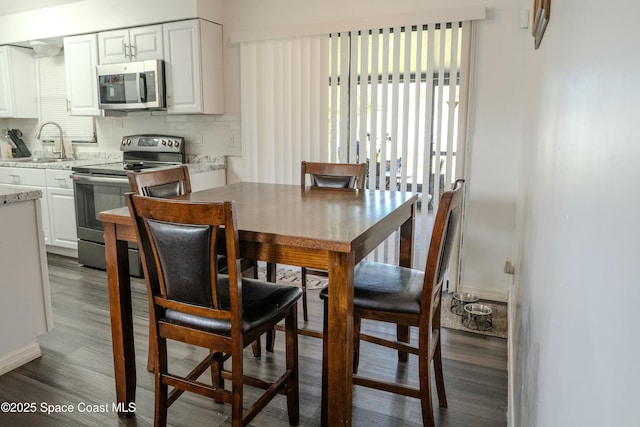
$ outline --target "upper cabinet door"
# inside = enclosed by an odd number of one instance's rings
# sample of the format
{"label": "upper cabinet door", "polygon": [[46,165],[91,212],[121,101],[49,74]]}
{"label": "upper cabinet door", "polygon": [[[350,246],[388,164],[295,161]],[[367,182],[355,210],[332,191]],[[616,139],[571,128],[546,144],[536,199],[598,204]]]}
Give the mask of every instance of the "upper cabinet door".
{"label": "upper cabinet door", "polygon": [[130,39],[130,51],[132,59],[136,61],[159,59],[164,59],[163,38],[163,30],[162,25],[153,25],[155,26],[138,27],[129,29]]}
{"label": "upper cabinet door", "polygon": [[198,19],[164,24],[165,72],[168,114],[224,114],[223,64],[222,45],[222,25]]}
{"label": "upper cabinet door", "polygon": [[11,117],[14,110],[13,93],[13,89],[11,81],[12,77],[12,74],[9,63],[9,54],[8,49],[5,45],[0,48],[0,117]]}
{"label": "upper cabinet door", "polygon": [[98,33],[99,47],[99,64],[117,63],[155,59],[163,59],[163,46],[162,25],[154,25],[152,26],[138,27],[127,29],[102,32]]}
{"label": "upper cabinet door", "polygon": [[117,30],[98,33],[98,39],[99,63],[102,64],[128,62],[129,60],[129,29]]}
{"label": "upper cabinet door", "polygon": [[98,58],[98,50],[97,45],[98,41],[96,33],[78,36],[68,37],[64,37],[64,48],[65,66],[69,111],[70,115],[101,116],[101,111],[98,107],[98,86],[96,70]]}
{"label": "upper cabinet door", "polygon": [[8,46],[0,46],[0,118],[37,118],[37,103],[35,62],[33,58],[33,52],[31,49]]}

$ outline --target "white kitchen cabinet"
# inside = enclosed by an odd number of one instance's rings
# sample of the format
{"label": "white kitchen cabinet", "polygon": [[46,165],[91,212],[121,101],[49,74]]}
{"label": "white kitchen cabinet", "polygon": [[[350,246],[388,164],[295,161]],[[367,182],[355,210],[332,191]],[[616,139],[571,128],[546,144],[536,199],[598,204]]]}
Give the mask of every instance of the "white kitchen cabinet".
{"label": "white kitchen cabinet", "polygon": [[0,185],[4,187],[20,187],[36,189],[42,191],[42,198],[40,199],[42,220],[41,222],[43,230],[44,240],[46,244],[50,244],[51,240],[51,235],[48,200],[46,182],[46,174],[44,169],[21,168],[7,167],[0,167]]}
{"label": "white kitchen cabinet", "polygon": [[97,80],[96,67],[98,63],[98,45],[97,34],[88,34],[79,36],[67,37],[64,38],[64,50],[68,108],[70,115],[91,116],[101,116],[101,111],[98,107],[98,84]]}
{"label": "white kitchen cabinet", "polygon": [[99,63],[104,64],[157,59],[163,59],[164,52],[163,45],[163,34],[162,25],[154,25],[150,26],[138,27],[126,29],[102,32],[98,33],[99,53]]}
{"label": "white kitchen cabinet", "polygon": [[46,172],[48,204],[50,225],[50,235],[49,244],[55,246],[77,250],[78,246],[77,241],[77,233],[73,184],[71,177],[71,171],[67,170],[47,169]]}
{"label": "white kitchen cabinet", "polygon": [[30,49],[11,46],[0,46],[0,118],[37,118],[37,103],[35,62],[33,56],[33,51]]}
{"label": "white kitchen cabinet", "polygon": [[168,114],[224,114],[224,103],[222,37],[222,25],[198,19],[163,24],[165,72]]}

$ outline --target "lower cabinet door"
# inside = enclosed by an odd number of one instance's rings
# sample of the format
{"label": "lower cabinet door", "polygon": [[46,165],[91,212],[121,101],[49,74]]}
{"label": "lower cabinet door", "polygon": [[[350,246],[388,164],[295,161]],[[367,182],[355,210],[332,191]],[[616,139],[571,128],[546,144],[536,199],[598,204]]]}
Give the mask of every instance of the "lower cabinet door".
{"label": "lower cabinet door", "polygon": [[66,248],[77,250],[78,246],[75,213],[75,206],[73,189],[68,189],[54,188],[48,187],[48,193],[51,233],[49,244]]}

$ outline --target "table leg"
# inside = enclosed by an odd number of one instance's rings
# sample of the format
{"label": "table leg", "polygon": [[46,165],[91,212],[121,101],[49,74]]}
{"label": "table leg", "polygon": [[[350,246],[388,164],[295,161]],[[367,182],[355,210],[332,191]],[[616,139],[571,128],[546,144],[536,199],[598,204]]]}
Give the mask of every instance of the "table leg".
{"label": "table leg", "polygon": [[327,425],[331,426],[346,425],[351,425],[352,415],[352,397],[353,331],[353,303],[354,253],[329,253],[329,280],[330,286],[328,305],[328,362]]}
{"label": "table leg", "polygon": [[126,241],[116,240],[116,225],[111,223],[104,223],[104,231],[107,275],[110,309],[116,392],[116,400],[118,407],[118,415],[122,418],[134,415],[135,409],[136,376],[134,346],[131,294],[128,257],[128,246]]}
{"label": "table leg", "polygon": [[[411,209],[411,216],[403,224],[400,229],[399,265],[405,267],[412,268],[413,264],[413,254],[414,250],[413,243],[414,224],[415,212],[415,203]],[[405,325],[397,325],[397,340],[401,342],[410,342],[410,334],[409,327]],[[398,357],[400,361],[408,361],[408,355],[406,352],[398,351]]]}

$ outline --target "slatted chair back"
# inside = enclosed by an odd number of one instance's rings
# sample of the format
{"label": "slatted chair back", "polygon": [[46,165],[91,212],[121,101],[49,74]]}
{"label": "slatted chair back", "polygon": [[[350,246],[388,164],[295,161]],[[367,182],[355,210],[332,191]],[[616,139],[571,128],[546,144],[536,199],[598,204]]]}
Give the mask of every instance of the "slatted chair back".
{"label": "slatted chair back", "polygon": [[330,163],[310,162],[302,161],[301,168],[301,185],[304,190],[306,186],[308,174],[310,178],[311,187],[328,188],[341,188],[362,190],[364,189],[366,170],[366,163],[353,164],[347,163]]}
{"label": "slatted chair back", "polygon": [[191,187],[189,171],[187,165],[181,165],[177,166],[154,170],[129,171],[127,175],[130,183],[131,191],[144,196],[164,198],[191,193]]}

